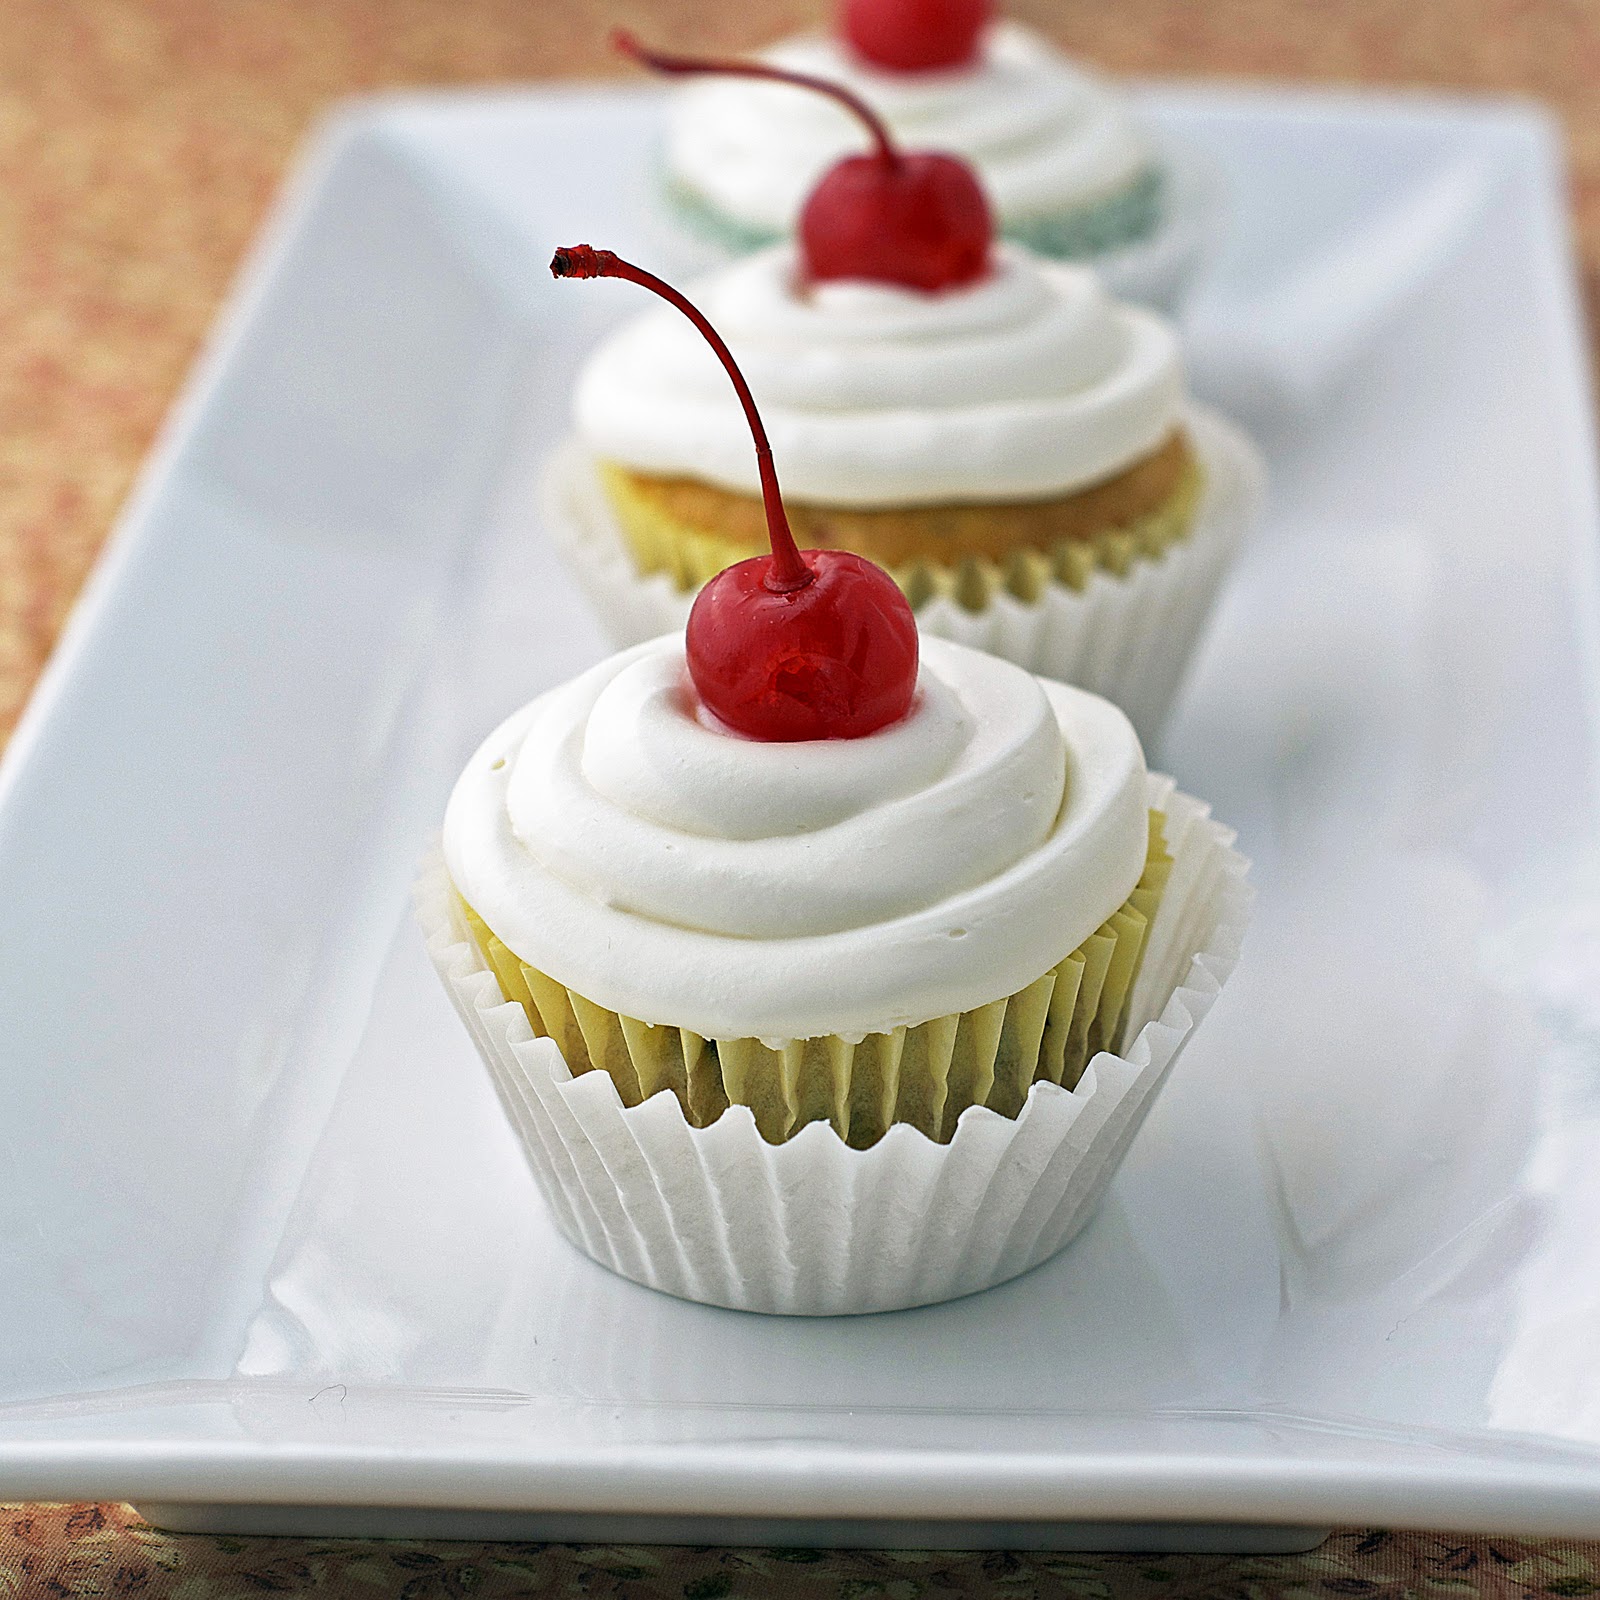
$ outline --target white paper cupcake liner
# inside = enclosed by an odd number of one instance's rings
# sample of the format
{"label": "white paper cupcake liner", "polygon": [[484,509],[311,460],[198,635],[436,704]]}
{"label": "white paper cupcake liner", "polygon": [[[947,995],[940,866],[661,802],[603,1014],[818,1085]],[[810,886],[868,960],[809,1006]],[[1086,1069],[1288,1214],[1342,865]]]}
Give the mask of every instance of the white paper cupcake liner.
{"label": "white paper cupcake liner", "polygon": [[1247,863],[1203,805],[1152,774],[1148,804],[1164,813],[1173,867],[1132,996],[1124,1055],[1096,1054],[1073,1090],[1036,1083],[1015,1120],[978,1106],[964,1112],[948,1145],[899,1123],[868,1150],[851,1149],[823,1122],[776,1146],[763,1141],[748,1107],[732,1106],[707,1128],[692,1128],[668,1090],[628,1109],[603,1070],[572,1076],[553,1040],[534,1037],[523,1007],[508,1001],[463,924],[440,854],[434,852],[416,886],[417,911],[432,960],[480,1052],[560,1230],[579,1248],[620,1275],[682,1298],[758,1312],[829,1316],[884,1311],[948,1300],[1004,1282],[1058,1252],[1087,1221],[1167,1073],[1235,965],[1248,913]]}
{"label": "white paper cupcake liner", "polygon": [[[916,616],[923,631],[1004,657],[1036,673],[1078,685],[1110,699],[1127,713],[1147,748],[1153,748],[1181,686],[1182,678],[1236,548],[1260,515],[1266,476],[1258,453],[1246,437],[1214,413],[1194,407],[1186,422],[1206,479],[1193,530],[1158,559],[1133,560],[1124,576],[1098,568],[1081,590],[1053,582],[1032,602],[998,590],[981,610],[971,611],[942,595],[920,605]],[[623,648],[683,627],[694,599],[663,573],[639,575],[589,455],[577,441],[568,439],[546,465],[542,496],[543,521],[614,645]]]}

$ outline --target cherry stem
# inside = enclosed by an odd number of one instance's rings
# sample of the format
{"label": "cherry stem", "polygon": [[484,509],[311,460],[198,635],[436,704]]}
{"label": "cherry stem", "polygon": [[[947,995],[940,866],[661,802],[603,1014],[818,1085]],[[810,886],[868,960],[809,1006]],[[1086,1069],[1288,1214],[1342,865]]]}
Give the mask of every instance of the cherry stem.
{"label": "cherry stem", "polygon": [[646,47],[627,29],[615,29],[610,37],[614,49],[654,71],[669,75],[713,74],[763,79],[812,90],[834,98],[864,124],[876,144],[878,157],[890,166],[898,166],[901,157],[883,120],[862,98],[842,85],[823,78],[752,61],[673,54]]}
{"label": "cherry stem", "polygon": [[744,411],[754,441],[773,562],[764,582],[767,588],[778,593],[794,592],[812,583],[815,575],[802,559],[785,513],[767,435],[747,384],[725,342],[700,311],[687,298],[665,281],[605,250],[583,244],[557,249],[550,265],[556,278],[621,278],[651,290],[682,312],[708,341],[730,377]]}

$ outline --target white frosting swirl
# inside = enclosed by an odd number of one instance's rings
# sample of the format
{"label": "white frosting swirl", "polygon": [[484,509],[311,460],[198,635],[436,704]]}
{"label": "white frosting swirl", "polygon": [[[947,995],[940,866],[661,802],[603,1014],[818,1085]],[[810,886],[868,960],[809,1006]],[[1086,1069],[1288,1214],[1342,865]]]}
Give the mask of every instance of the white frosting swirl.
{"label": "white frosting swirl", "polygon": [[[1018,247],[1001,247],[993,271],[972,287],[936,294],[852,280],[799,288],[792,247],[782,245],[739,261],[689,291],[738,359],[761,410],[786,494],[802,502],[862,507],[1019,499],[1065,493],[1115,474],[1156,448],[1178,425],[1184,394],[1179,347],[1171,326],[1151,313],[1111,301],[1089,269],[1045,263]],[[747,424],[727,376],[703,338],[679,312],[663,305],[623,326],[595,352],[579,378],[574,406],[579,431],[594,453],[649,473],[690,476],[752,495],[760,488]]]}
{"label": "white frosting swirl", "polygon": [[484,742],[459,780],[445,817],[445,858],[458,889],[501,939],[524,960],[600,1004],[648,1022],[678,1025],[712,1038],[859,1036],[982,1004],[1020,989],[1065,956],[1124,902],[1141,873],[1146,847],[1143,755],[1129,723],[1110,703],[959,645],[925,638],[917,698],[905,720],[860,740],[773,744],[744,739],[705,719],[687,682],[681,636],[668,636],[619,655],[519,711]]}
{"label": "white frosting swirl", "polygon": [[[789,39],[762,54],[773,65],[828,78],[854,90],[880,112],[905,148],[949,151],[967,157],[978,170],[998,212],[1006,220],[1063,211],[1107,197],[1125,187],[1153,162],[1152,148],[1116,93],[1028,29],[1003,23],[988,31],[981,61],[972,68],[902,75],[870,68],[830,37]],[[833,101],[795,87],[730,78],[703,78],[686,85],[673,99],[667,134],[667,165],[673,176],[711,204],[747,225],[777,234],[789,233],[814,182],[830,164],[867,147],[861,123]]]}

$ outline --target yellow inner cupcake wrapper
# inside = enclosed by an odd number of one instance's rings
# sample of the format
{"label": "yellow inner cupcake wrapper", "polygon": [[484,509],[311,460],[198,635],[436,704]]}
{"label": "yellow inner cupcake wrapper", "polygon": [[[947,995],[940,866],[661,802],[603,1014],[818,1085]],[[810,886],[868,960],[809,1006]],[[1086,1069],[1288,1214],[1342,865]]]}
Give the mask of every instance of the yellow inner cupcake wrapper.
{"label": "yellow inner cupcake wrapper", "polygon": [[[888,567],[914,609],[941,594],[970,612],[983,611],[998,592],[1005,592],[1027,603],[1036,602],[1052,581],[1081,592],[1098,569],[1123,577],[1137,559],[1157,560],[1192,531],[1205,485],[1203,468],[1191,457],[1170,496],[1154,510],[1123,525],[1105,527],[1087,535],[1059,540],[1047,549],[1020,546],[1001,559],[970,556],[950,565],[930,556]],[[602,460],[596,467],[637,571],[644,576],[665,572],[680,592],[693,592],[730,564],[764,552],[767,545],[688,524],[639,491],[625,470]]]}
{"label": "yellow inner cupcake wrapper", "polygon": [[1172,869],[1159,812],[1151,811],[1145,871],[1126,902],[1072,953],[1026,988],[986,1005],[854,1042],[835,1036],[781,1042],[775,1047],[752,1038],[710,1041],[682,1028],[650,1025],[599,1006],[514,956],[464,900],[460,902],[468,928],[508,999],[521,1005],[536,1036],[553,1038],[573,1075],[606,1070],[629,1107],[664,1089],[673,1092],[692,1126],[709,1126],[731,1103],[749,1106],[764,1139],[779,1144],[810,1122],[826,1119],[849,1145],[866,1149],[895,1122],[909,1123],[937,1142],[949,1142],[961,1112],[976,1104],[1015,1118],[1035,1081],[1046,1080],[1071,1090],[1096,1052],[1119,1048],[1150,925]]}

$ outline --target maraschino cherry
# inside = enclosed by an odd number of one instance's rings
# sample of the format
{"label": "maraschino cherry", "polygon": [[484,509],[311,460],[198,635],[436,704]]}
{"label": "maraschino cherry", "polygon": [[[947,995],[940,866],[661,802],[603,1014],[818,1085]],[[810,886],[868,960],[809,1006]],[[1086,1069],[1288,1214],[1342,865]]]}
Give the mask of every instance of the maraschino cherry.
{"label": "maraschino cherry", "polygon": [[843,0],[839,17],[840,32],[858,56],[878,69],[906,73],[954,69],[973,64],[979,55],[979,39],[992,11],[988,0]]}
{"label": "maraschino cherry", "polygon": [[918,671],[918,636],[913,614],[901,591],[885,571],[856,554],[835,550],[798,551],[784,510],[767,437],[746,382],[725,343],[698,309],[669,284],[607,251],[581,245],[556,250],[550,269],[557,278],[619,277],[648,288],[680,310],[709,342],[733,382],[754,440],[772,553],[727,567],[700,590],[687,623],[686,652],[690,676],[701,701],[724,725],[752,738],[773,743],[865,736],[903,716],[912,702]]}
{"label": "maraschino cherry", "polygon": [[884,282],[934,293],[976,282],[988,272],[994,220],[982,188],[970,165],[955,156],[934,152],[905,153],[897,149],[882,119],[852,91],[827,80],[760,63],[670,54],[648,49],[623,29],[612,36],[618,50],[656,71],[670,75],[713,74],[759,78],[805,88],[830,96],[858,117],[874,139],[874,152],[842,159],[819,180],[804,205],[797,228],[805,277],[811,281],[850,279]]}

